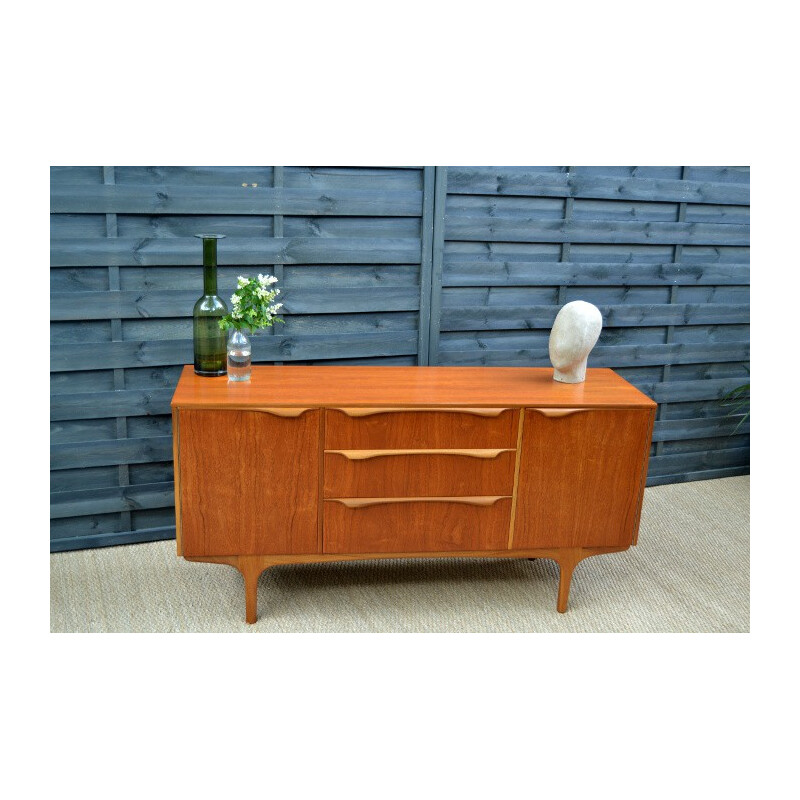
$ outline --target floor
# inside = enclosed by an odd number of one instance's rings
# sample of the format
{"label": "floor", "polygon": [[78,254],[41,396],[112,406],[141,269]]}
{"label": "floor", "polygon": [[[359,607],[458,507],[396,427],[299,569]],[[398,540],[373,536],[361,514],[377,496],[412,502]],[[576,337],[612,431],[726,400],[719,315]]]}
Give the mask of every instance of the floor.
{"label": "floor", "polygon": [[174,541],[160,542],[51,554],[51,632],[734,632],[750,631],[749,475],[655,487],[646,489],[638,545],[624,552],[585,559],[575,570],[567,614],[555,612],[559,568],[550,560],[474,559],[395,560],[280,566],[265,571],[259,585],[258,623],[245,624],[242,578],[232,567],[187,562],[176,557]]}

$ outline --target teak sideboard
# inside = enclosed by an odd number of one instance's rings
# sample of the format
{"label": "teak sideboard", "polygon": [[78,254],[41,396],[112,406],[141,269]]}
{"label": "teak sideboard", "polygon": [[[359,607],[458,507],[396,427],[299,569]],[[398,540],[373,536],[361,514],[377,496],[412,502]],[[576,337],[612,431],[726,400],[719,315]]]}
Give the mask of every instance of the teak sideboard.
{"label": "teak sideboard", "polygon": [[177,541],[177,554],[191,561],[223,563],[236,567],[244,577],[247,623],[257,621],[257,582],[263,570],[279,564],[383,558],[458,557],[551,558],[560,565],[557,611],[566,611],[572,571],[587,556],[623,551],[636,542],[656,404],[610,369],[589,369],[584,384],[555,383],[550,368],[454,367],[254,366],[250,383],[229,383],[226,378],[199,377],[186,365],[172,399]]}

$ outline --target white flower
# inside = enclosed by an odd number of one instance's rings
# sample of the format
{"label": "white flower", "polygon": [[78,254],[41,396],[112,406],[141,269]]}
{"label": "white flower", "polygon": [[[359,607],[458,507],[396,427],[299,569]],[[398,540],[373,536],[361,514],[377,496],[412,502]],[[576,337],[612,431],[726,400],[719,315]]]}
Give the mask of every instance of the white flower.
{"label": "white flower", "polygon": [[278,278],[274,276],[268,276],[267,280],[267,284],[270,285],[276,283],[278,280]]}
{"label": "white flower", "polygon": [[235,319],[241,319],[243,316],[242,311],[238,309],[234,309],[232,313],[232,317]]}
{"label": "white flower", "polygon": [[240,304],[241,300],[241,296],[235,293],[231,296],[231,301],[234,306],[238,306]]}
{"label": "white flower", "polygon": [[263,286],[267,286],[277,282],[278,279],[274,276],[258,274],[258,279],[259,283]]}
{"label": "white flower", "polygon": [[269,314],[276,314],[277,312],[283,305],[282,303],[278,303],[270,306],[268,310]]}
{"label": "white flower", "polygon": [[270,292],[266,288],[262,287],[259,287],[256,292],[259,297],[263,299],[265,299],[269,296]]}
{"label": "white flower", "polygon": [[237,283],[237,287],[241,289],[242,288],[243,288],[249,284],[249,279],[243,276],[238,276]]}

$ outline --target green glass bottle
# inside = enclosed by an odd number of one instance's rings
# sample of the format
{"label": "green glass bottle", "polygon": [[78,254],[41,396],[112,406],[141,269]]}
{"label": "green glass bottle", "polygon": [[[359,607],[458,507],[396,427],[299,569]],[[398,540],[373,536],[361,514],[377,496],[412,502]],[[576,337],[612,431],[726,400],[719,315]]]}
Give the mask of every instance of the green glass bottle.
{"label": "green glass bottle", "polygon": [[203,376],[222,376],[227,374],[226,332],[219,328],[219,321],[228,311],[226,304],[217,294],[217,240],[226,237],[215,234],[196,234],[203,242],[203,272],[204,294],[195,304],[193,312],[194,369],[196,374]]}

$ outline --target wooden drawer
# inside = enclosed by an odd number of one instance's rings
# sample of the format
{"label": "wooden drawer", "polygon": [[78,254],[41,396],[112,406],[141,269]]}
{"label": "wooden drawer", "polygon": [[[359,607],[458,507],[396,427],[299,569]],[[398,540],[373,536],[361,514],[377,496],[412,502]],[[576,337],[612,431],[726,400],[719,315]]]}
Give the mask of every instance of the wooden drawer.
{"label": "wooden drawer", "polygon": [[371,408],[326,409],[325,416],[325,450],[379,449],[437,449],[516,448],[516,427],[519,414],[513,409],[489,408],[411,409]]}
{"label": "wooden drawer", "polygon": [[510,519],[511,497],[491,497],[449,498],[443,497],[422,499],[404,498],[341,499],[324,500],[323,551],[328,554],[347,553],[403,553],[451,551],[499,550],[507,547]]}
{"label": "wooden drawer", "polygon": [[324,497],[389,497],[512,495],[516,451],[509,449],[465,449],[461,450],[350,450],[326,451],[324,459]]}

